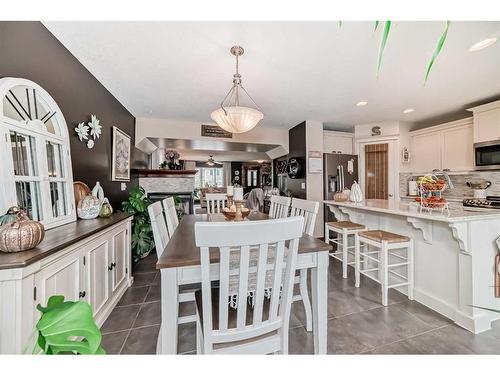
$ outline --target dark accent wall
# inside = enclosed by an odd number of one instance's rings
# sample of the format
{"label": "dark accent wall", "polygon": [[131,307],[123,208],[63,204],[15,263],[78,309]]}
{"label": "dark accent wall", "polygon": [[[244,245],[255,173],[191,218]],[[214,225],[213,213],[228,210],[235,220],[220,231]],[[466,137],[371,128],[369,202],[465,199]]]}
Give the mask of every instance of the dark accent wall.
{"label": "dark accent wall", "polygon": [[[0,77],[16,77],[29,79],[39,84],[55,99],[62,111],[69,129],[74,181],[84,181],[91,189],[98,180],[103,187],[105,194],[116,209],[120,206],[120,202],[128,196],[128,192],[120,190],[120,182],[111,182],[112,127],[116,126],[131,136],[131,144],[134,145],[135,127],[135,118],[40,22],[0,22]],[[79,122],[90,121],[90,114],[95,114],[103,127],[101,137],[96,141],[93,149],[88,149],[85,144],[80,142],[73,129]],[[138,184],[138,179],[131,175],[131,181],[127,183],[127,190]]]}
{"label": "dark accent wall", "polygon": [[297,178],[294,179],[287,177],[287,186],[288,190],[292,195],[294,197],[305,199],[306,197],[306,189],[301,188],[302,183],[306,183],[305,163],[306,161],[306,123],[302,122],[289,130],[289,148],[288,161],[291,158],[296,158],[299,162],[301,166],[301,172]]}

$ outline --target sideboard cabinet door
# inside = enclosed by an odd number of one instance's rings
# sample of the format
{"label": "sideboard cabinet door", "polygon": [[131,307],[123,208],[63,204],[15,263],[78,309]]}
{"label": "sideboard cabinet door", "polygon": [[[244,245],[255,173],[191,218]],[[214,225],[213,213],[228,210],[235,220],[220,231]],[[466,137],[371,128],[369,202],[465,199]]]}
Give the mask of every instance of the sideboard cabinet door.
{"label": "sideboard cabinet door", "polygon": [[101,309],[105,306],[110,296],[110,292],[108,287],[110,278],[109,273],[110,262],[109,257],[109,250],[110,244],[109,239],[100,239],[100,240],[92,243],[92,245],[86,248],[86,257],[88,260],[85,271],[85,277],[88,277],[89,292],[88,295],[89,300],[88,301],[92,307],[95,316],[100,313]]}
{"label": "sideboard cabinet door", "polygon": [[127,227],[117,233],[113,236],[110,257],[112,266],[111,279],[111,292],[112,294],[121,287],[124,282],[126,282],[129,270],[129,257],[130,248],[129,227],[127,224]]}

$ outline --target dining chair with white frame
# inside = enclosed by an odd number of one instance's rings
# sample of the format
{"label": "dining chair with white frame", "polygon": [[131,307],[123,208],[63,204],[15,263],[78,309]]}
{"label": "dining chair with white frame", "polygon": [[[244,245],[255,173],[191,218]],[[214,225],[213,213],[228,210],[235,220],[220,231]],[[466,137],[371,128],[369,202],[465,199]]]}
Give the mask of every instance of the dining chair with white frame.
{"label": "dining chair with white frame", "polygon": [[153,203],[148,206],[148,212],[151,224],[152,231],[156,249],[157,256],[160,257],[168,242],[170,237],[168,231],[163,211],[162,202],[158,201]]}
{"label": "dining chair with white frame", "polygon": [[[303,217],[230,223],[224,222],[196,222],[195,227],[195,241],[200,250],[202,291],[196,292],[197,312],[197,352],[205,354],[249,354],[288,353],[288,332],[299,239],[302,235]],[[231,278],[237,276],[236,288],[238,302],[236,310],[230,307],[228,301],[233,292]],[[210,275],[212,267],[218,267],[220,283],[218,289],[212,288]],[[218,249],[220,260],[211,262],[211,250]],[[239,256],[239,263],[234,268],[233,255]],[[253,296],[253,308],[247,303],[249,294]],[[265,291],[271,289],[270,299],[266,301]],[[287,248],[284,241],[289,241]]]}
{"label": "dining chair with white frame", "polygon": [[205,197],[206,197],[207,214],[221,213],[226,204],[227,198],[227,197],[226,193],[206,193]]}
{"label": "dining chair with white frame", "polygon": [[281,218],[288,217],[288,214],[291,201],[291,198],[277,195],[271,195],[270,201],[269,218]]}
{"label": "dining chair with white frame", "polygon": [[[313,236],[317,216],[319,209],[319,202],[293,198],[291,202],[290,216],[299,216],[304,217],[303,233]],[[299,284],[300,294],[294,295],[293,302],[302,300],[304,306],[306,322],[306,327],[307,331],[312,331],[312,308],[308,293],[307,278],[307,269],[301,269],[299,272],[299,276],[295,278],[295,283]]]}
{"label": "dining chair with white frame", "polygon": [[175,205],[175,201],[173,197],[169,197],[162,200],[163,209],[165,214],[166,223],[168,231],[170,237],[172,236],[179,223],[179,222]]}

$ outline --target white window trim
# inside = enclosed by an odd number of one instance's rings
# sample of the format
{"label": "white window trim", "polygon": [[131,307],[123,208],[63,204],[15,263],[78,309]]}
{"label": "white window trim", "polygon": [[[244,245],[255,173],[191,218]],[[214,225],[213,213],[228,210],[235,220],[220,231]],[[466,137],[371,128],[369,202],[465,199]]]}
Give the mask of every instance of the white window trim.
{"label": "white window trim", "polygon": [[[32,81],[20,78],[1,78],[0,83],[0,141],[8,147],[0,147],[0,175],[2,183],[0,185],[0,210],[1,214],[5,213],[9,207],[17,205],[15,182],[23,180],[40,182],[40,205],[43,217],[41,221],[47,229],[68,223],[76,220],[76,208],[74,203],[73,180],[70,152],[69,132],[62,112],[50,95],[40,86]],[[56,111],[55,117],[57,121],[59,135],[28,125],[27,122],[19,121],[4,116],[4,98],[11,88],[21,85],[35,89],[37,93],[46,103],[52,111]],[[10,142],[10,130],[34,137],[37,156],[36,160],[38,171],[38,176],[14,176],[14,168]],[[65,165],[62,169],[64,177],[49,177],[46,150],[46,141],[61,144],[63,157]],[[67,215],[54,218],[52,214],[50,191],[50,182],[66,182],[66,209]]]}

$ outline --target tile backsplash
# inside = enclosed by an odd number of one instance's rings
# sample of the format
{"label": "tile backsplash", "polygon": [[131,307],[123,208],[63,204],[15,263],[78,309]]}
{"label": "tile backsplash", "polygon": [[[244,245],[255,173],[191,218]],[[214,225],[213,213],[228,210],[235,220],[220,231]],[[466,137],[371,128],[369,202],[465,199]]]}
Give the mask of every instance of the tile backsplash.
{"label": "tile backsplash", "polygon": [[[449,174],[450,179],[454,185],[454,189],[447,189],[443,192],[443,196],[450,199],[461,199],[473,196],[473,191],[466,184],[467,181],[472,180],[483,179],[491,182],[492,184],[487,190],[487,195],[495,195],[500,196],[500,171],[472,171],[466,174]],[[408,188],[408,182],[412,177],[416,177],[416,175],[411,173],[400,173],[400,197],[404,197],[407,196]]]}

